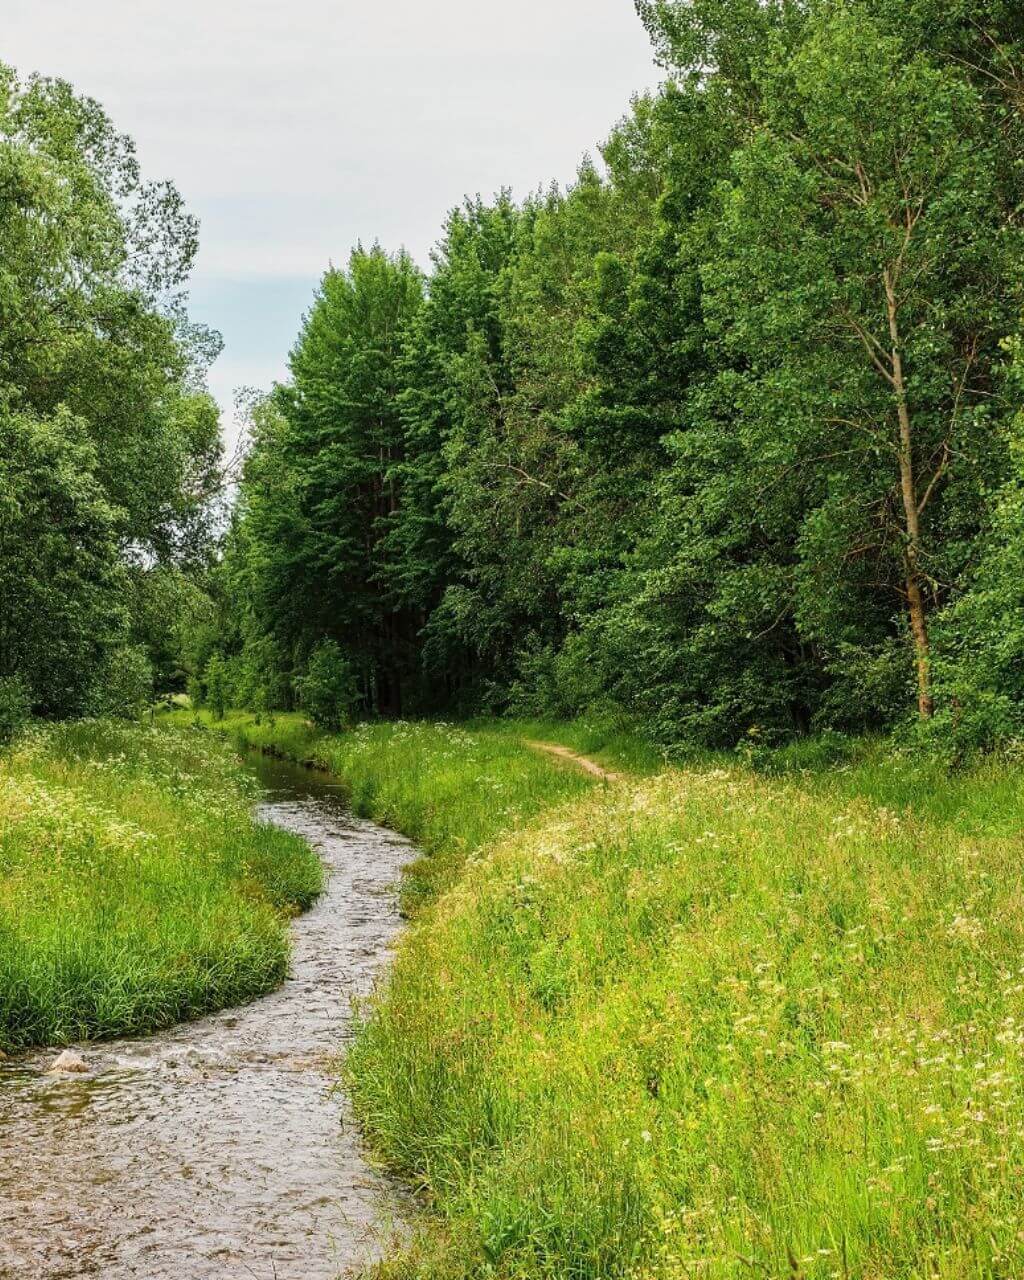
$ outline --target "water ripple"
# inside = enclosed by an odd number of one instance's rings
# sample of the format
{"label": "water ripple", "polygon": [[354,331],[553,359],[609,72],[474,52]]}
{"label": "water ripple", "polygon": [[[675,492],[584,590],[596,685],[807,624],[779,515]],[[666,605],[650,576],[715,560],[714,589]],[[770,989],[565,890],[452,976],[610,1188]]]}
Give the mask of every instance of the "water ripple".
{"label": "water ripple", "polygon": [[376,1254],[382,1222],[401,1218],[401,1194],[368,1166],[344,1096],[334,1085],[331,1065],[351,1029],[350,1000],[367,992],[386,957],[399,923],[393,888],[411,849],[399,837],[351,816],[328,781],[276,762],[257,761],[254,766],[268,790],[262,817],[310,839],[329,869],[328,889],[313,910],[295,922],[292,974],[280,990],[261,1000],[149,1038],[85,1047],[90,1076],[61,1078],[42,1074],[53,1054],[25,1057],[0,1067],[0,1276],[29,1280],[94,1276],[109,1280],[327,1280]]}

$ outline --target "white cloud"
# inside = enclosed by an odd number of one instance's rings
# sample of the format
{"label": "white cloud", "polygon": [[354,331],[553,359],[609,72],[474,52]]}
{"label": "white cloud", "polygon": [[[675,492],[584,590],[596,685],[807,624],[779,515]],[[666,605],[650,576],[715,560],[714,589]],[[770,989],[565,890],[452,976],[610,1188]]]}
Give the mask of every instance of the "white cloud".
{"label": "white cloud", "polygon": [[[554,179],[569,180],[583,151],[593,148],[627,107],[630,93],[657,82],[647,42],[630,0],[358,0],[250,0],[245,5],[224,0],[4,0],[2,59],[20,70],[64,76],[105,105],[118,126],[135,137],[147,176],[173,178],[202,222],[202,246],[195,283],[204,321],[222,326],[228,345],[215,381],[220,392],[235,369],[243,382],[262,368],[265,382],[280,374],[287,346],[273,359],[266,354],[267,337],[299,319],[275,312],[281,289],[305,278],[310,292],[328,260],[343,261],[355,240],[405,246],[423,263],[446,210],[466,193],[489,193],[508,184],[520,195]],[[246,308],[226,304],[219,320],[219,296],[241,286],[249,290]]]}

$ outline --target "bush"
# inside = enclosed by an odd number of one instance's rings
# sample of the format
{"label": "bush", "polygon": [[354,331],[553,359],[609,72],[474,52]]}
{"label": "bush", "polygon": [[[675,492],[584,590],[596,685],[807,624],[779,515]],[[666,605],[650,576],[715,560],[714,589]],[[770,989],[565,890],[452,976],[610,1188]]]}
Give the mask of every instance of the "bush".
{"label": "bush", "polygon": [[516,678],[509,689],[508,710],[512,715],[571,719],[618,704],[607,695],[608,673],[604,666],[605,656],[600,647],[600,637],[591,631],[570,634],[559,649],[543,644],[535,637],[516,654]]}
{"label": "bush", "polygon": [[126,645],[110,651],[90,700],[90,711],[97,716],[130,719],[136,719],[153,697],[153,668],[145,648],[139,645]]}
{"label": "bush", "polygon": [[187,679],[186,692],[192,710],[197,710],[205,703],[205,691],[201,675],[194,673]]}
{"label": "bush", "polygon": [[31,710],[31,700],[28,688],[24,681],[17,675],[0,679],[0,745],[9,744],[28,722]]}
{"label": "bush", "polygon": [[215,720],[223,720],[226,712],[228,700],[228,675],[225,662],[220,654],[215,653],[209,660],[205,668],[203,682],[205,693],[204,702],[211,710]]}
{"label": "bush", "polygon": [[339,730],[349,722],[357,697],[356,679],[351,664],[334,641],[327,640],[320,643],[312,652],[304,676],[296,682],[300,705],[317,725],[328,730]]}
{"label": "bush", "polygon": [[852,759],[859,746],[859,741],[835,730],[826,730],[820,733],[801,737],[777,746],[761,739],[760,735],[752,731],[738,749],[738,755],[749,767],[764,775],[779,776],[795,773],[824,771],[844,764]]}

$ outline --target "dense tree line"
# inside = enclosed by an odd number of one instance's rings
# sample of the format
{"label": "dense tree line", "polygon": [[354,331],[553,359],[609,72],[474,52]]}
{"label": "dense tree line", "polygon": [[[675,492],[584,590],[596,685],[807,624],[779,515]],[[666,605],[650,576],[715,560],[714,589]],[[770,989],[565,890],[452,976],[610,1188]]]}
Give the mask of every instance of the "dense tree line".
{"label": "dense tree line", "polygon": [[209,557],[211,499],[216,491],[220,454],[217,409],[202,387],[203,373],[220,340],[188,323],[182,290],[196,247],[196,227],[173,186],[143,181],[130,139],[118,134],[96,102],[76,96],[65,82],[34,78],[23,84],[0,63],[0,734],[23,714],[66,716],[133,708],[146,696],[154,671],[163,685],[175,680],[190,612],[210,609],[191,572]]}
{"label": "dense tree line", "polygon": [[772,739],[824,727],[856,731],[917,718],[983,744],[1024,729],[1021,430],[1024,149],[1024,10],[1005,0],[653,0],[638,5],[668,75],[661,92],[641,99],[569,190],[467,203],[451,212],[427,275],[375,246],[326,274],[291,355],[292,379],[256,408],[250,456],[216,586],[219,618],[198,650],[250,704],[286,703],[336,687],[338,703],[384,714],[514,708],[562,715],[605,704],[642,718],[661,739],[731,743],[752,732]]}

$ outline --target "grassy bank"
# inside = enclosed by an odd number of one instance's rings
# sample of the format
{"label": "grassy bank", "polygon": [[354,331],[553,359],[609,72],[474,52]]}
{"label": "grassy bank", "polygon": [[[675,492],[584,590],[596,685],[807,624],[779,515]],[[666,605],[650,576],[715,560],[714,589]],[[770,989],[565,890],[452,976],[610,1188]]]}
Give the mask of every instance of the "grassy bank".
{"label": "grassy bank", "polygon": [[[1011,804],[1022,813],[1019,776],[977,776],[973,802],[952,815],[941,788],[915,817],[856,794],[856,777],[880,787],[880,763],[867,761],[835,779],[761,778],[741,768],[680,772],[576,799],[470,862],[458,887],[417,922],[349,1062],[357,1103],[374,1141],[392,1164],[423,1187],[445,1224],[444,1248],[393,1264],[397,1275],[609,1276],[1007,1276],[1024,1274],[1024,995],[1021,840],[1005,830]],[[925,800],[928,780],[917,775],[903,786]]]}
{"label": "grassy bank", "polygon": [[[1024,1274],[1024,902],[1021,770],[996,765],[951,778],[936,766],[865,743],[824,764],[806,751],[756,763],[669,770],[607,788],[577,777],[525,750],[507,725],[489,732],[384,726],[319,744],[316,758],[340,770],[370,810],[428,841],[448,873],[431,884],[450,890],[418,912],[348,1060],[355,1105],[378,1152],[421,1191],[434,1210],[426,1236],[382,1268],[387,1277],[675,1280],[684,1277],[1016,1277]],[[544,769],[518,802],[520,775]]]}
{"label": "grassy bank", "polygon": [[209,735],[93,721],[36,732],[0,758],[0,1045],[3,1049],[147,1032],[267,992],[285,976],[288,952],[287,915],[312,903],[323,882],[316,856],[298,839],[256,823],[251,816],[253,793],[229,749]]}
{"label": "grassy bank", "polygon": [[[523,737],[552,726],[509,722],[493,723],[478,728],[428,723],[363,725],[341,736],[317,732],[302,715],[279,713],[271,719],[234,711],[215,723],[208,712],[200,712],[199,720],[241,744],[273,752],[332,772],[345,780],[354,811],[410,835],[425,855],[405,875],[403,902],[411,912],[453,885],[466,859],[501,835],[567,799],[590,790],[595,782],[570,765],[560,765],[523,746]],[[185,727],[195,719],[192,712],[177,711],[163,716],[164,721]]]}

